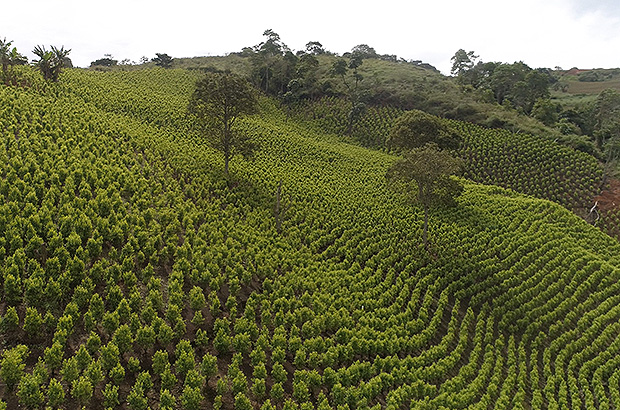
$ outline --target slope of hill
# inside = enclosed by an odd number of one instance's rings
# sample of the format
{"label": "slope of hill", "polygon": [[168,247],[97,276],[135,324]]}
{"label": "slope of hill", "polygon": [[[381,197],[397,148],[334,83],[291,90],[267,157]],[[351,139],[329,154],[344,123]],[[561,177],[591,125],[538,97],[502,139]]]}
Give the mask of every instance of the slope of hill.
{"label": "slope of hill", "polygon": [[561,82],[566,85],[566,93],[574,95],[597,95],[606,89],[613,89],[620,90],[620,69],[572,69],[565,71],[555,71]]}
{"label": "slope of hill", "polygon": [[[459,85],[454,80],[422,65],[403,61],[392,61],[376,58],[367,58],[358,69],[363,79],[360,84],[360,90],[364,90],[369,100],[369,104],[375,107],[397,107],[401,109],[419,109],[441,117],[466,121],[490,127],[499,128],[545,136],[562,137],[557,130],[547,126],[531,117],[520,114],[515,110],[503,107],[493,102],[493,97]],[[227,56],[183,58],[175,59],[174,67],[196,70],[229,70],[249,77],[252,72],[252,62],[250,57],[243,57],[237,54],[232,54]],[[343,93],[347,91],[340,78],[331,72],[332,65],[339,57],[331,55],[317,55],[317,62],[316,80],[325,95]]]}
{"label": "slope of hill", "polygon": [[[4,337],[0,367],[1,396],[10,405],[104,408],[321,408],[614,408],[620,406],[619,310],[620,245],[555,203],[524,196],[503,188],[469,183],[456,208],[432,212],[431,220],[432,255],[421,247],[422,212],[385,187],[384,175],[394,156],[351,145],[295,122],[265,99],[261,114],[244,120],[243,126],[262,146],[254,163],[236,159],[230,164],[236,181],[229,187],[220,176],[221,159],[192,132],[184,111],[197,74],[179,70],[96,73],[71,69],[59,84],[43,92],[0,87],[0,176],[1,327]],[[286,211],[282,234],[277,234],[272,209],[276,188],[281,180]]]}
{"label": "slope of hill", "polygon": [[[603,169],[595,158],[583,152],[577,151],[546,138],[529,134],[515,133],[499,129],[490,129],[458,121],[444,121],[463,136],[463,145],[458,153],[465,162],[464,177],[480,183],[497,185],[540,198],[549,199],[581,214],[586,207],[590,208],[594,203],[593,199],[602,188]],[[315,129],[343,136],[347,126],[346,115],[349,106],[346,101],[336,98],[326,98],[316,102],[300,104],[293,112],[297,118],[307,123]],[[372,107],[354,128],[352,141],[370,147],[385,149],[387,140],[394,122],[404,111],[394,108]]]}

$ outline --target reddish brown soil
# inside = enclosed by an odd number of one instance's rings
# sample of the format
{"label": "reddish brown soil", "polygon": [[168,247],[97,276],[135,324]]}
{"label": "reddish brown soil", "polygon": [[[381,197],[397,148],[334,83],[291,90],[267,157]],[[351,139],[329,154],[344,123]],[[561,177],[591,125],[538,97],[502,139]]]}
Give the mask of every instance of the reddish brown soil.
{"label": "reddish brown soil", "polygon": [[620,180],[616,179],[611,179],[609,183],[608,187],[599,195],[594,198],[594,202],[598,201],[598,208],[603,211],[606,212],[614,210],[620,208]]}
{"label": "reddish brown soil", "polygon": [[583,72],[592,71],[588,69],[583,69],[573,68],[564,72],[565,75],[577,75]]}

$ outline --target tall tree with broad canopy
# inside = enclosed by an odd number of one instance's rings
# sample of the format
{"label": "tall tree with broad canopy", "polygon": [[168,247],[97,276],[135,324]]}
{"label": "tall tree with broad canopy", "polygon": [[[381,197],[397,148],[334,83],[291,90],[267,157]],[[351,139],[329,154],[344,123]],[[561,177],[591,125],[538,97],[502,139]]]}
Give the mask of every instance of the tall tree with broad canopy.
{"label": "tall tree with broad canopy", "polygon": [[424,211],[423,239],[424,247],[428,252],[428,226],[429,212],[431,208],[441,206],[451,206],[455,204],[455,198],[459,196],[463,190],[462,184],[451,176],[456,173],[462,168],[462,161],[452,157],[446,150],[440,150],[436,144],[426,144],[425,146],[408,151],[403,158],[392,165],[387,172],[386,177],[391,187],[404,192],[412,202],[421,205]]}
{"label": "tall tree with broad canopy", "polygon": [[209,73],[202,79],[197,82],[196,87],[189,104],[189,112],[197,119],[197,123],[210,145],[221,152],[224,157],[224,165],[226,176],[229,172],[229,163],[233,156],[238,153],[247,158],[251,157],[256,147],[246,134],[236,129],[235,125],[241,117],[255,113],[258,108],[258,99],[256,91],[247,80],[239,76],[228,73]]}
{"label": "tall tree with broad canopy", "polygon": [[306,53],[313,55],[321,55],[326,53],[326,52],[323,46],[320,42],[316,41],[311,41],[306,44]]}
{"label": "tall tree with broad canopy", "polygon": [[461,135],[444,123],[440,118],[419,110],[411,110],[401,115],[395,122],[392,128],[387,142],[390,149],[399,150],[407,150],[421,147],[428,143],[434,143],[441,149],[457,149],[461,146],[462,139]]}
{"label": "tall tree with broad canopy", "polygon": [[[341,58],[335,61],[332,65],[330,72],[332,76],[339,76],[346,90],[346,98],[351,102],[351,108],[348,114],[348,124],[345,132],[348,136],[352,135],[353,129],[355,125],[364,115],[367,109],[366,102],[368,95],[367,91],[361,89],[360,85],[363,80],[363,76],[358,69],[363,63],[364,58],[368,49],[375,50],[366,45],[360,45],[355,47],[349,55],[349,61]],[[348,75],[351,70],[353,82],[348,79]]]}
{"label": "tall tree with broad canopy", "polygon": [[451,75],[460,77],[463,76],[466,72],[474,67],[475,63],[479,56],[475,55],[474,51],[467,52],[463,49],[459,49],[451,59],[452,62]]}
{"label": "tall tree with broad canopy", "polygon": [[280,36],[272,30],[268,28],[263,34],[267,39],[259,44],[248,50],[251,56],[252,70],[252,77],[255,85],[266,93],[274,95],[281,95],[285,93],[288,85],[295,75],[295,69],[298,59],[288,46],[282,42]]}

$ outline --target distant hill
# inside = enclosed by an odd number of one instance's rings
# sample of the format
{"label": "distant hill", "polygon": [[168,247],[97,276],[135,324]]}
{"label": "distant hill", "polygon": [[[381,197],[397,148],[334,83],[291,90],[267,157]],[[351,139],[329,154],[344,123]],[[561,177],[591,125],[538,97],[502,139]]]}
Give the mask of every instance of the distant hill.
{"label": "distant hill", "polygon": [[567,85],[566,93],[572,94],[597,95],[604,90],[610,88],[620,91],[620,68],[616,69],[581,69],[574,68],[564,71],[555,71],[559,79]]}

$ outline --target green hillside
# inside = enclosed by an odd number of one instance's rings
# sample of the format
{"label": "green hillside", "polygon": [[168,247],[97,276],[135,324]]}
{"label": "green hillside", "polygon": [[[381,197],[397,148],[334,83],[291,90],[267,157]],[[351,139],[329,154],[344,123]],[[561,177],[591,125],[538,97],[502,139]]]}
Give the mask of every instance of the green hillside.
{"label": "green hillside", "polygon": [[[1,333],[0,394],[6,407],[113,408],[359,409],[370,408],[620,408],[619,244],[557,203],[525,196],[509,189],[464,180],[466,189],[455,208],[433,211],[430,222],[431,253],[426,253],[421,242],[423,212],[386,187],[384,175],[396,156],[344,142],[340,137],[291,118],[268,98],[261,101],[261,112],[240,124],[262,147],[252,163],[236,157],[231,163],[232,183],[222,178],[222,159],[195,134],[185,110],[199,72],[159,69],[122,72],[65,71],[60,83],[28,89],[0,86],[0,329]],[[463,125],[472,136],[482,135],[487,142],[467,151],[479,170],[499,170],[492,153],[501,147],[511,154],[509,136]],[[524,144],[542,155],[536,159],[564,171],[566,158],[597,168],[574,151],[524,137]],[[273,211],[276,189],[281,180],[285,210],[282,234],[276,232]],[[530,181],[544,189],[555,185],[551,180],[539,182],[537,173]]]}
{"label": "green hillside", "polygon": [[[463,138],[462,148],[456,153],[465,161],[464,170],[464,177],[480,183],[497,185],[543,199],[549,199],[581,214],[584,209],[592,206],[594,197],[599,193],[603,184],[603,168],[593,156],[570,148],[538,135],[515,133],[500,129],[490,129],[464,122],[453,121],[443,121],[457,131]],[[319,132],[329,132],[345,138],[348,104],[344,100],[337,98],[325,98],[315,102],[302,104],[293,111],[296,117],[300,119]],[[395,121],[404,111],[396,108],[384,107],[371,107],[353,130],[353,137],[348,138],[354,143],[385,150],[391,129]]]}
{"label": "green hillside", "polygon": [[567,86],[565,92],[570,95],[597,95],[606,89],[615,89],[620,91],[620,70],[616,69],[580,69],[575,68],[565,71],[558,71],[557,74],[563,84]]}
{"label": "green hillside", "polygon": [[[452,78],[447,77],[425,65],[418,62],[407,62],[390,55],[395,59],[365,58],[358,70],[363,79],[359,87],[367,95],[369,107],[396,107],[400,109],[419,109],[441,117],[467,121],[489,127],[500,128],[546,136],[561,137],[561,133],[531,117],[521,114],[516,110],[504,107],[494,102],[492,97],[485,93],[462,87]],[[194,70],[228,70],[246,76],[252,75],[253,65],[252,57],[237,52],[226,56],[179,58],[174,60],[173,67]],[[316,56],[318,64],[314,76],[316,83],[315,96],[338,96],[347,90],[339,77],[331,72],[334,62],[342,57],[326,54]]]}

